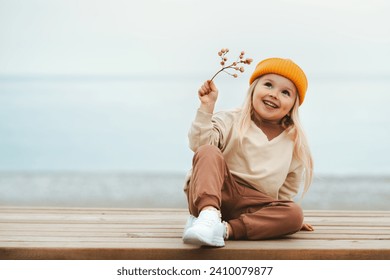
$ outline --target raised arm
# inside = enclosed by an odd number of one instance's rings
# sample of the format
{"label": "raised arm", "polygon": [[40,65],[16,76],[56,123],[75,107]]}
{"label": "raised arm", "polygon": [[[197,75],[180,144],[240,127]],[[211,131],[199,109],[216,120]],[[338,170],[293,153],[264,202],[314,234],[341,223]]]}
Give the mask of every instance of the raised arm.
{"label": "raised arm", "polygon": [[222,143],[221,142],[223,138],[223,132],[225,129],[225,125],[223,121],[218,118],[214,118],[214,110],[215,106],[218,96],[218,90],[213,81],[205,81],[198,91],[198,95],[201,102],[200,106],[198,110],[194,121],[193,121],[188,135],[189,139],[189,145],[191,149],[195,152],[200,146],[207,144],[214,145],[220,147]]}
{"label": "raised arm", "polygon": [[204,84],[199,88],[198,93],[198,95],[201,102],[200,107],[200,111],[207,113],[213,114],[216,102],[218,97],[218,90],[216,86],[213,81],[208,80],[204,82]]}

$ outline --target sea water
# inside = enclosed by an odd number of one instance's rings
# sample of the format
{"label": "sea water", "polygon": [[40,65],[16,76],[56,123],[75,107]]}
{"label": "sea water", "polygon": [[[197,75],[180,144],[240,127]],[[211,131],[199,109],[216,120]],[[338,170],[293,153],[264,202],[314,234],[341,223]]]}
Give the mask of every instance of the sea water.
{"label": "sea water", "polygon": [[[169,208],[187,208],[185,193],[183,192],[184,174],[179,173],[113,172],[81,172],[69,171],[41,172],[37,171],[31,172],[0,172],[0,206],[27,206],[50,207],[101,207],[140,208],[156,207]],[[297,196],[297,200],[304,209],[318,210],[390,210],[389,202],[390,196],[390,176],[316,176],[310,189],[302,200]]]}

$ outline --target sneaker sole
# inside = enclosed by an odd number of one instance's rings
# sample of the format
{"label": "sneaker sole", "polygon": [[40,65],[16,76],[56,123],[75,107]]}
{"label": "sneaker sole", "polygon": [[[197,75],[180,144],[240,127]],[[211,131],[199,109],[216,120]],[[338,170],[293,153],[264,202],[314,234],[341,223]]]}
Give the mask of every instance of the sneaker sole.
{"label": "sneaker sole", "polygon": [[216,238],[212,240],[211,241],[195,232],[187,231],[184,237],[183,236],[183,241],[185,244],[189,244],[201,246],[206,246],[221,247],[225,246],[225,243],[223,238]]}

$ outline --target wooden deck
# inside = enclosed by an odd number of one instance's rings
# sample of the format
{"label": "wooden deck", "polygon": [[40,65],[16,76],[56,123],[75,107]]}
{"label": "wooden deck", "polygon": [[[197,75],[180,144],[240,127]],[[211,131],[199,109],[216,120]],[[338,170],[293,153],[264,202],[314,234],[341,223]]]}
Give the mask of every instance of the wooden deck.
{"label": "wooden deck", "polygon": [[261,241],[227,241],[225,248],[206,248],[183,244],[181,238],[183,228],[188,214],[185,209],[110,209],[68,208],[18,208],[0,207],[0,259],[71,259],[75,260],[86,259],[240,259],[352,259],[390,259],[390,211],[305,211],[305,221],[315,226],[315,232],[300,232],[284,239]]}

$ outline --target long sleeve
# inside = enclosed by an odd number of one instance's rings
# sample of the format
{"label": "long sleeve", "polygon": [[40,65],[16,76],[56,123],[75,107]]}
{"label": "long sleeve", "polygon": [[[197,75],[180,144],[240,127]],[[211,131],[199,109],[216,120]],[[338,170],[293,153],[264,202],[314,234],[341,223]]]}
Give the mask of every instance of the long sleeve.
{"label": "long sleeve", "polygon": [[198,110],[195,119],[192,123],[191,127],[188,134],[189,142],[190,149],[195,152],[200,146],[207,144],[214,145],[222,149],[224,145],[224,135],[226,135],[227,130],[226,119],[222,113],[211,114]]}
{"label": "long sleeve", "polygon": [[300,164],[295,164],[295,168],[291,171],[288,174],[286,179],[284,183],[281,187],[279,191],[278,199],[283,200],[293,200],[293,199],[298,193],[302,182],[302,178],[303,166]]}

